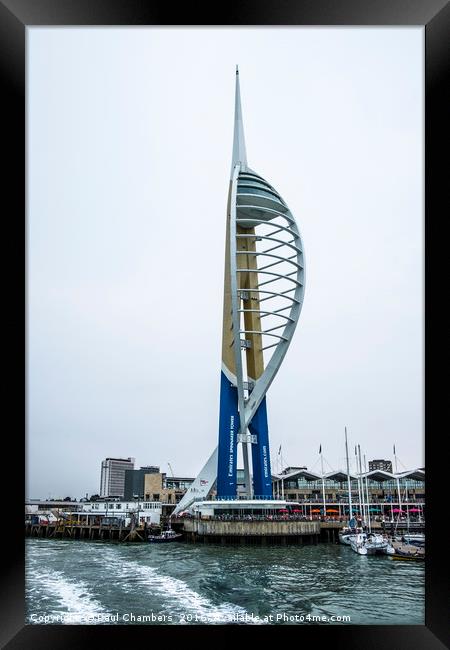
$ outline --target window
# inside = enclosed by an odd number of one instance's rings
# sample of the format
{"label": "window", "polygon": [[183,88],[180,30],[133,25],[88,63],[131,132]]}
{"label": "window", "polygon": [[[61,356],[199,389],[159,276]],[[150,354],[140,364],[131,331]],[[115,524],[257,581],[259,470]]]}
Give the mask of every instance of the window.
{"label": "window", "polygon": [[237,194],[247,194],[260,195],[268,198],[281,204],[281,199],[275,194],[269,191],[265,190],[258,189],[253,187],[245,187],[239,186],[238,189]]}
{"label": "window", "polygon": [[238,181],[238,189],[242,186],[247,186],[258,187],[262,189],[267,189],[270,193],[272,190],[267,184],[257,181],[259,180],[253,179],[245,179],[239,178]]}
{"label": "window", "polygon": [[268,184],[267,183],[263,178],[256,174],[251,174],[247,172],[244,172],[240,174],[239,173],[238,180],[255,180],[264,183]]}

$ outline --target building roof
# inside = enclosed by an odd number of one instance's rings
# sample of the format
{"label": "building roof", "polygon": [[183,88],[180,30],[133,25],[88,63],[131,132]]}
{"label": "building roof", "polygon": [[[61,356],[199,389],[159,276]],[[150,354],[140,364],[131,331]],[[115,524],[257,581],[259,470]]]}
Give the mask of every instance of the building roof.
{"label": "building roof", "polygon": [[420,481],[424,481],[425,479],[425,469],[423,468],[407,471],[397,475],[400,478],[408,478],[412,480]]}
{"label": "building roof", "polygon": [[[413,480],[425,481],[425,473],[424,469],[416,469],[397,474],[391,473],[384,470],[375,469],[363,474],[363,477],[367,476],[370,479],[377,482],[386,482],[384,481],[406,478]],[[322,480],[322,476],[306,470],[292,468],[291,472],[284,474],[272,474],[272,481],[283,480],[302,477],[307,481],[318,481]],[[343,483],[347,481],[347,475],[346,471],[340,470],[335,470],[324,475],[324,479],[333,480]],[[351,480],[357,480],[357,474],[350,473]]]}
{"label": "building roof", "polygon": [[321,476],[305,470],[292,469],[294,470],[289,473],[285,474],[277,474],[273,475],[273,480],[284,480],[290,478],[298,477],[302,477],[309,481],[313,481],[320,480]]}
{"label": "building roof", "polygon": [[[336,470],[338,471],[333,471],[326,474],[324,476],[325,479],[334,480],[342,483],[347,481],[347,472],[342,470]],[[352,474],[350,474],[350,479],[352,480],[356,480],[357,476]]]}
{"label": "building roof", "polygon": [[307,470],[307,467],[305,466],[290,466],[285,468],[279,473],[282,474],[289,474],[295,471],[303,470]]}
{"label": "building roof", "polygon": [[373,480],[378,482],[382,482],[390,480],[395,479],[395,475],[385,470],[375,469],[367,472],[367,474],[363,473],[363,477],[367,476],[369,478]]}

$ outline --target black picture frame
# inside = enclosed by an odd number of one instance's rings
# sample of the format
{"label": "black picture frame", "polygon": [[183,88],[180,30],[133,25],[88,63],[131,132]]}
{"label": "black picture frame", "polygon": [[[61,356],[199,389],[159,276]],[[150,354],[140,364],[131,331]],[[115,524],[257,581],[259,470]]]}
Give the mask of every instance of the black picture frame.
{"label": "black picture frame", "polygon": [[112,648],[155,641],[155,632],[163,632],[166,643],[177,631],[181,643],[202,643],[218,632],[225,643],[236,634],[264,634],[267,643],[282,642],[286,626],[250,630],[249,626],[191,626],[175,629],[138,626],[42,626],[24,625],[24,551],[23,528],[25,433],[25,336],[26,308],[24,299],[26,252],[25,239],[25,28],[40,25],[156,25],[292,26],[297,25],[386,26],[419,25],[425,27],[425,182],[426,370],[425,449],[428,474],[427,491],[426,621],[424,626],[295,626],[298,643],[329,643],[336,647],[380,648],[390,650],[425,648],[431,650],[448,647],[448,578],[445,540],[441,540],[446,454],[439,451],[440,426],[437,414],[446,402],[446,380],[436,381],[435,377],[448,336],[444,334],[437,301],[431,302],[432,291],[445,268],[439,255],[430,252],[440,239],[438,230],[447,185],[446,166],[440,162],[444,149],[444,134],[449,112],[446,76],[449,54],[450,6],[446,0],[298,0],[287,1],[243,0],[239,3],[201,5],[192,3],[176,6],[176,12],[166,3],[148,0],[0,0],[0,55],[3,119],[3,202],[4,247],[8,253],[3,285],[6,292],[4,318],[8,327],[3,349],[7,351],[7,395],[11,424],[4,423],[4,453],[14,470],[5,493],[3,534],[7,549],[3,552],[3,574],[1,594],[0,635],[1,648],[79,648],[86,644],[107,644]]}

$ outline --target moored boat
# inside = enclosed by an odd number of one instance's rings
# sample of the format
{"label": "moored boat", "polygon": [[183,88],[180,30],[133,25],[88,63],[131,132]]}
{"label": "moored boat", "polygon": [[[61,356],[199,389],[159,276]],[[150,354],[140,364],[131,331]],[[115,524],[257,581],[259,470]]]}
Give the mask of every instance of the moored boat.
{"label": "moored boat", "polygon": [[153,543],[165,543],[179,540],[182,536],[182,534],[178,533],[171,529],[162,531],[160,535],[148,535],[148,542]]}
{"label": "moored boat", "polygon": [[418,546],[411,544],[402,544],[394,543],[394,552],[390,554],[390,557],[395,560],[418,561],[425,561],[425,548],[422,546]]}
{"label": "moored boat", "polygon": [[425,534],[421,533],[405,533],[402,537],[402,541],[406,542],[407,544],[411,544],[415,546],[425,546]]}
{"label": "moored boat", "polygon": [[366,533],[357,533],[357,534],[350,536],[350,545],[353,551],[354,551],[360,555],[367,555],[368,553],[367,549],[365,545],[366,539]]}
{"label": "moored boat", "polygon": [[368,535],[366,540],[365,545],[367,549],[367,554],[372,555],[380,554],[384,554],[388,553],[388,549],[390,546],[387,539],[383,537],[383,535],[373,533]]}
{"label": "moored boat", "polygon": [[342,529],[339,533],[339,539],[342,544],[350,545],[351,539],[355,537],[355,535],[360,534],[364,534],[362,528],[357,528],[347,527]]}
{"label": "moored boat", "polygon": [[393,546],[389,543],[388,539],[382,535],[374,533],[358,533],[358,534],[350,537],[350,543],[352,550],[361,555],[377,555],[392,554],[394,550]]}

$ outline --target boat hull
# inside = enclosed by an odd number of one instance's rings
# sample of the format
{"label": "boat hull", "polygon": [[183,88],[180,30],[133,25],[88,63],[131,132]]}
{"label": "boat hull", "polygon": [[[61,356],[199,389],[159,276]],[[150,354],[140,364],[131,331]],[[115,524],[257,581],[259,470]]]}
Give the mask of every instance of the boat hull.
{"label": "boat hull", "polygon": [[182,535],[183,534],[179,533],[178,534],[174,534],[169,536],[163,536],[165,535],[160,536],[152,535],[148,536],[148,542],[151,543],[168,543],[176,541],[180,541]]}
{"label": "boat hull", "polygon": [[383,545],[372,546],[368,545],[366,547],[368,556],[369,555],[383,555],[387,554],[388,550],[387,551],[388,547],[386,543]]}
{"label": "boat hull", "polygon": [[421,562],[425,561],[425,555],[416,555],[418,556],[411,555],[407,555],[395,553],[390,555],[390,557],[394,560],[413,561],[417,561]]}
{"label": "boat hull", "polygon": [[421,561],[425,561],[425,548],[421,546],[405,544],[395,544],[393,550],[394,552],[390,554],[390,557],[397,560]]}

